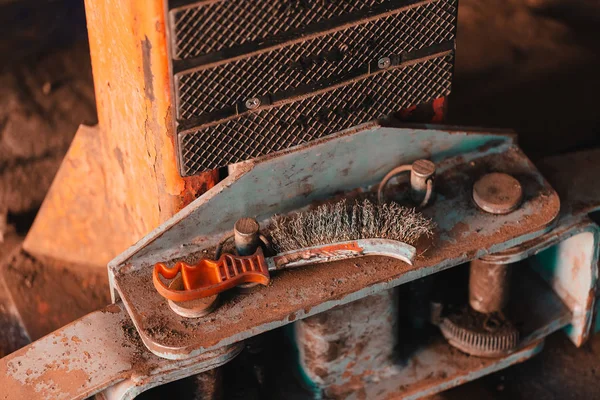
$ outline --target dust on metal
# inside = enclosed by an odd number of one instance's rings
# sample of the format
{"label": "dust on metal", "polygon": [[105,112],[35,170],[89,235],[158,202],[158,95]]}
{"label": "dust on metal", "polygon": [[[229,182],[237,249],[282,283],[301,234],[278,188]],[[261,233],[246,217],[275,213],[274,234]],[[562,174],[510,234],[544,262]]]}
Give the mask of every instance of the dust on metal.
{"label": "dust on metal", "polygon": [[473,187],[473,198],[476,204],[484,211],[494,214],[506,214],[511,212],[518,208],[523,198],[523,189],[518,180],[506,173],[491,173],[484,176],[477,181]]}
{"label": "dust on metal", "polygon": [[[501,251],[546,233],[560,210],[558,197],[509,137],[493,134],[483,135],[408,129],[376,128],[343,133],[319,142],[307,144],[289,152],[259,160],[238,173],[195,202],[178,217],[159,228],[110,265],[114,288],[127,304],[142,335],[152,351],[162,356],[176,358],[187,357],[244,339],[306,317],[494,252]],[[257,215],[259,221],[265,221],[275,214],[287,213],[342,193],[373,186],[396,165],[411,162],[418,159],[430,159],[437,164],[436,191],[440,199],[422,211],[437,224],[435,236],[426,254],[415,261],[414,266],[382,257],[374,268],[375,258],[328,263],[327,268],[314,267],[280,274],[269,285],[244,296],[237,296],[235,302],[226,301],[210,316],[211,324],[185,322],[167,307],[160,296],[147,296],[153,289],[147,265],[156,260],[190,256],[212,245],[237,219],[246,215]],[[522,177],[526,200],[519,209],[503,217],[482,212],[473,204],[470,192],[462,190],[488,170],[495,170]],[[153,334],[164,324],[181,333],[177,341]],[[367,157],[363,149],[378,146],[378,157]],[[264,306],[266,299],[277,301],[278,307],[265,312]],[[248,196],[247,187],[261,188]],[[305,280],[305,285],[298,285],[298,279]],[[222,209],[222,204],[228,204],[227,210]]]}
{"label": "dust on metal", "polygon": [[[199,318],[207,315],[214,311],[218,307],[219,299],[219,294],[186,302],[176,302],[172,300],[168,300],[168,303],[171,309],[177,314],[186,318]],[[183,280],[181,276],[178,276],[170,283],[169,288],[173,290],[183,290]]]}
{"label": "dust on metal", "polygon": [[132,399],[133,393],[137,394],[151,387],[215,368],[229,361],[241,351],[241,347],[237,345],[206,354],[197,358],[180,361],[167,360],[156,356],[149,352],[140,339],[122,304],[113,304],[100,311],[92,313],[57,331],[5,357],[0,360],[0,383],[6,400],[36,399],[45,400],[61,399],[66,400],[77,400],[87,398],[106,389],[105,398],[112,400]]}

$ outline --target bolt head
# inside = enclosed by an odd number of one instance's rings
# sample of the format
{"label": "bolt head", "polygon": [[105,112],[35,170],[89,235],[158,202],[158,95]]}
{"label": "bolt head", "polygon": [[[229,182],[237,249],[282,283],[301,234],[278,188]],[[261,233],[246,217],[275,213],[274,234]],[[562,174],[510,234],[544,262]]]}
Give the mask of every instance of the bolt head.
{"label": "bolt head", "polygon": [[391,65],[391,59],[388,57],[384,57],[378,60],[378,68],[382,69],[386,69],[390,67]]}
{"label": "bolt head", "polygon": [[248,109],[252,110],[258,108],[261,104],[261,103],[260,99],[256,98],[251,98],[247,100],[246,100],[245,104]]}
{"label": "bolt head", "polygon": [[519,181],[510,175],[503,173],[490,173],[478,180],[473,187],[473,199],[477,206],[488,213],[495,214],[506,214],[511,212],[518,208],[523,198],[523,190]]}

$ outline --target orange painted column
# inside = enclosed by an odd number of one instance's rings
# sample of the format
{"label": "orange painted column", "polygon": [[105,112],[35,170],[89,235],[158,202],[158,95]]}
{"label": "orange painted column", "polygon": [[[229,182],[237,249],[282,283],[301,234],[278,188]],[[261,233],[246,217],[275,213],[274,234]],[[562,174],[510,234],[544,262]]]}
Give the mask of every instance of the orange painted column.
{"label": "orange painted column", "polygon": [[148,233],[215,184],[218,175],[214,172],[188,178],[181,178],[177,170],[173,119],[172,89],[170,85],[165,19],[165,0],[86,0],[86,10],[99,123],[95,128],[84,127],[80,128],[25,242],[25,249],[31,253],[104,268],[108,261]]}

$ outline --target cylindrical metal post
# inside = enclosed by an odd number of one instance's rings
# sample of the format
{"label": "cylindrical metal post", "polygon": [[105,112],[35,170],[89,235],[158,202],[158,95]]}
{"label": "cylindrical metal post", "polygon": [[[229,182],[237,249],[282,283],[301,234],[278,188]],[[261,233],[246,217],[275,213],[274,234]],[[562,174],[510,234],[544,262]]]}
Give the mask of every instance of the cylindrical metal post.
{"label": "cylindrical metal post", "polygon": [[218,368],[187,378],[193,386],[193,392],[191,395],[190,400],[219,400],[223,398],[223,379],[222,368]]}
{"label": "cylindrical metal post", "polygon": [[248,256],[255,253],[260,244],[260,227],[258,222],[253,218],[241,218],[234,224],[234,239],[237,252],[241,256]]}
{"label": "cylindrical metal post", "polygon": [[501,311],[508,303],[510,291],[510,264],[499,264],[491,263],[481,260],[473,260],[470,265],[469,300],[470,306],[476,311],[487,314]]}
{"label": "cylindrical metal post", "polygon": [[411,188],[411,197],[416,204],[420,204],[426,197],[428,189],[428,181],[432,179],[436,171],[436,167],[434,163],[428,160],[422,159],[416,161],[412,164],[412,168],[410,176]]}

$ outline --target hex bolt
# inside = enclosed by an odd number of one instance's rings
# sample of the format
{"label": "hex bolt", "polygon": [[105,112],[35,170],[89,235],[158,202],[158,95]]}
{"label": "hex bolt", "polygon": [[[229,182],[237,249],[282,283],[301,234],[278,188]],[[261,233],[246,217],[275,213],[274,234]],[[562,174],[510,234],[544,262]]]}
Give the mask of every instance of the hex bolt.
{"label": "hex bolt", "polygon": [[[432,185],[436,170],[436,165],[431,161],[425,159],[421,159],[414,162],[412,166],[410,178],[411,186],[411,198],[418,204],[422,203],[429,193],[430,197],[432,194],[432,189],[428,189],[428,185]],[[428,199],[427,203],[431,199]]]}
{"label": "hex bolt", "polygon": [[245,218],[241,218],[237,220],[234,226],[234,239],[236,250],[240,256],[246,256],[253,255],[256,251],[260,244],[260,227],[256,219],[247,217]]}
{"label": "hex bolt", "polygon": [[260,108],[261,103],[260,99],[256,98],[251,98],[247,100],[246,99],[245,105],[247,109],[252,110],[257,109],[259,106]]}
{"label": "hex bolt", "polygon": [[503,173],[491,173],[484,176],[475,183],[473,187],[473,199],[476,205],[484,211],[493,214],[507,214],[518,208],[522,201],[523,197],[523,190],[519,181],[510,175]]}
{"label": "hex bolt", "polygon": [[489,314],[502,311],[508,303],[510,291],[510,275],[511,271],[510,264],[501,264],[488,262],[480,259],[478,260],[473,260],[470,264],[469,291],[469,303],[472,309],[485,314]]}
{"label": "hex bolt", "polygon": [[388,57],[384,57],[378,60],[378,68],[381,69],[386,69],[390,67],[391,65],[391,59]]}

